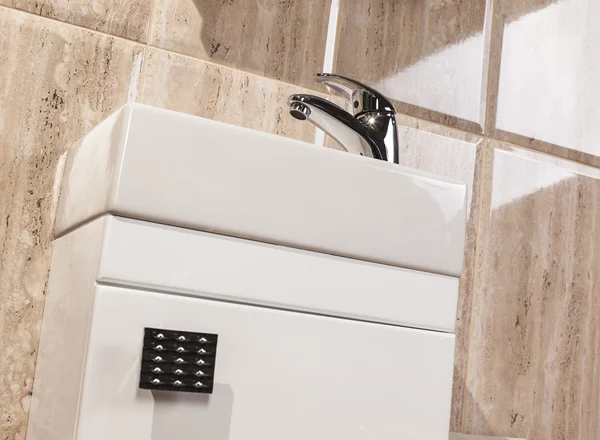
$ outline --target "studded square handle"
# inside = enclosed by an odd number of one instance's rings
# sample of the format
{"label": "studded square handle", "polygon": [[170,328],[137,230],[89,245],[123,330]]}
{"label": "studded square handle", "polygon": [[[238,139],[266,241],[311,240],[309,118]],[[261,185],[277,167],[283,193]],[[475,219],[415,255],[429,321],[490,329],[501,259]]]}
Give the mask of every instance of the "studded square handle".
{"label": "studded square handle", "polygon": [[139,388],[143,389],[203,393],[212,393],[214,377],[218,335],[207,333],[199,333],[149,328],[145,327]]}

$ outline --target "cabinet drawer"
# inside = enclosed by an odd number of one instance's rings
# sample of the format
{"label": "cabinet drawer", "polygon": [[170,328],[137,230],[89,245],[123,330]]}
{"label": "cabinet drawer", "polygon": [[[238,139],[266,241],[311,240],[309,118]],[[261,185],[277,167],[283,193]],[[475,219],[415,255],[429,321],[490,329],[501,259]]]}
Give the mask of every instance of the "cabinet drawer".
{"label": "cabinet drawer", "polygon": [[155,289],[219,299],[405,326],[454,332],[458,287],[458,278],[361,261],[226,236],[110,216],[106,218],[105,236],[97,281],[112,284]]}
{"label": "cabinet drawer", "polygon": [[[95,296],[77,425],[76,440],[162,440],[185,439],[236,440],[300,440],[363,439],[446,440],[448,433],[454,342],[454,335],[315,315],[114,286],[98,286]],[[219,334],[213,394],[206,394],[143,390],[138,387],[144,331],[146,327]]]}

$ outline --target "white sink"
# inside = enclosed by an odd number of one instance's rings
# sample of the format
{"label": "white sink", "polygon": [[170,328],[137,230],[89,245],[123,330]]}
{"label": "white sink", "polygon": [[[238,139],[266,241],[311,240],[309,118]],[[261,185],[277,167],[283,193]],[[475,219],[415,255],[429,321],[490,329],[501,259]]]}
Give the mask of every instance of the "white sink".
{"label": "white sink", "polygon": [[90,133],[70,156],[56,221],[57,235],[105,213],[217,233],[453,276],[460,276],[462,270],[466,215],[466,187],[464,183],[401,166],[325,148],[294,140],[170,111],[133,104],[124,107]]}
{"label": "white sink", "polygon": [[[28,440],[155,440],[188,439],[231,440],[380,439],[447,440],[450,416],[458,279],[462,270],[465,223],[465,185],[407,168],[225,124],[139,105],[128,105],[103,122],[70,151],[58,208],[55,240],[27,436]],[[206,355],[199,334],[219,343]]]}

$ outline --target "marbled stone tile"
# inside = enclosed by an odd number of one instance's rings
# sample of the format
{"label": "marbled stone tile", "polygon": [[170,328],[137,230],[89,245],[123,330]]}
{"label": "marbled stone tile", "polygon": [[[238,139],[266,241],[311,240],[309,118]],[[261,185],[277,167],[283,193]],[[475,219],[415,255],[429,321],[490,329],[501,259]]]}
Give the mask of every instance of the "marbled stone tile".
{"label": "marbled stone tile", "polygon": [[7,6],[57,20],[62,21],[124,38],[142,42],[147,42],[152,0],[16,0],[0,0],[0,5]]}
{"label": "marbled stone tile", "polygon": [[51,252],[55,202],[58,194],[57,163],[61,154],[81,136],[126,101],[135,99],[144,53],[140,46],[21,12],[0,7],[0,145],[0,417],[0,439],[24,439],[47,279]]}
{"label": "marbled stone tile", "polygon": [[246,73],[242,71],[163,51],[150,49],[145,81],[140,101],[147,104],[204,117],[236,125],[290,137],[309,142],[314,142],[315,127],[307,121],[299,121],[290,116],[287,101],[290,94],[308,92],[300,88],[264,77]]}
{"label": "marbled stone tile", "polygon": [[494,142],[485,156],[484,187],[480,213],[480,226],[470,344],[463,432],[521,437],[531,440],[598,440],[600,433],[600,264],[600,170]]}
{"label": "marbled stone tile", "polygon": [[491,45],[490,83],[488,117],[486,131],[495,138],[543,151],[596,166],[600,166],[600,84],[597,79],[600,74],[600,26],[597,21],[600,14],[600,2],[592,0],[497,0]]}
{"label": "marbled stone tile", "polygon": [[472,297],[477,218],[479,195],[479,179],[481,159],[481,137],[476,136],[410,117],[397,115],[399,137],[398,135],[400,164],[421,170],[460,180],[466,183],[468,188],[468,213],[463,274],[460,281],[457,314],[455,360],[451,423],[450,430],[460,431],[461,425],[468,344],[468,338]]}
{"label": "marbled stone tile", "polygon": [[463,434],[451,433],[449,439],[450,440],[526,440],[524,439],[519,439],[506,437],[490,436],[469,435]]}
{"label": "marbled stone tile", "polygon": [[482,132],[487,84],[487,48],[489,43],[486,22],[490,22],[491,4],[486,10],[486,0],[343,0],[340,4],[337,56],[335,66],[335,72],[354,78],[371,85],[395,101],[399,112],[476,132]]}
{"label": "marbled stone tile", "polygon": [[151,43],[156,46],[220,64],[296,84],[317,88],[311,77],[323,68],[329,13],[331,0],[296,1],[292,0],[233,0],[229,1],[205,0],[157,0]]}

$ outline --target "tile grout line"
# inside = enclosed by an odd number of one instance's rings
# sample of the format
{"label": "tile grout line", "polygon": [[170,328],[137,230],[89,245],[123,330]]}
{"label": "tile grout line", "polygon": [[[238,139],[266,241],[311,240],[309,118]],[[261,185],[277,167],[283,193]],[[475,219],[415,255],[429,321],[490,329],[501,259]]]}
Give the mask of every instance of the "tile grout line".
{"label": "tile grout line", "polygon": [[96,34],[116,39],[116,40],[126,42],[131,44],[135,44],[144,46],[147,44],[145,43],[134,40],[129,39],[116,35],[111,34],[101,31],[94,29],[87,28],[83,26],[76,24],[37,14],[27,11],[3,5],[0,4],[0,10],[4,9],[5,10],[19,13],[33,17],[38,20],[47,21],[89,32],[89,33]]}
{"label": "tile grout line", "polygon": [[139,91],[136,102],[143,103],[147,71],[149,52],[148,46],[144,45],[144,57],[142,65],[140,82],[139,87]]}
{"label": "tile grout line", "polygon": [[[493,141],[512,148],[524,151],[548,158],[556,159],[556,160],[570,163],[571,164],[586,168],[590,168],[596,170],[600,170],[600,165],[594,165],[583,162],[580,162],[576,160],[544,151],[534,149],[529,146],[524,146],[517,143],[499,139],[486,135],[482,138]],[[584,174],[579,172],[575,172],[575,174]]]}
{"label": "tile grout line", "polygon": [[464,433],[465,422],[466,398],[468,390],[467,387],[468,382],[467,380],[471,355],[471,338],[473,323],[473,310],[475,302],[478,273],[479,254],[483,213],[482,209],[485,192],[487,156],[490,144],[485,137],[482,143],[481,164],[478,201],[477,206],[477,220],[475,228],[475,242],[474,246],[473,271],[471,302],[469,309],[469,318],[467,350],[467,356],[464,368],[464,383],[462,407],[461,414],[460,431]]}
{"label": "tile grout line", "polygon": [[338,8],[336,24],[336,37],[334,43],[334,51],[333,56],[332,69],[337,69],[339,50],[340,34],[342,24],[340,19],[342,11],[342,5],[344,0],[338,0]]}
{"label": "tile grout line", "polygon": [[[260,78],[266,79],[285,86],[292,86],[307,90],[313,90],[296,84],[288,83],[278,79],[243,70],[235,67],[218,64],[213,62],[170,50],[111,34],[97,30],[88,28],[75,24],[40,15],[0,4],[0,10],[4,10],[11,11],[28,15],[37,19],[44,20],[107,37],[120,41],[144,47],[149,51],[154,50],[182,57],[197,62],[201,62],[214,67],[228,69],[233,71]],[[559,155],[548,152],[538,150],[515,142],[506,141],[481,132],[469,131],[460,128],[442,124],[438,122],[420,118],[409,113],[397,112],[413,119],[465,134],[479,136],[483,139],[492,140],[530,151],[539,154],[561,160],[565,160],[580,165],[596,169],[600,169],[600,165],[595,165],[582,162]],[[145,58],[142,68],[144,70],[146,60]],[[571,150],[573,150],[566,147],[562,147]]]}
{"label": "tile grout line", "polygon": [[474,253],[472,271],[473,269],[473,278],[471,284],[471,301],[469,305],[469,323],[468,327],[466,348],[467,352],[464,367],[462,402],[460,418],[460,432],[465,432],[466,414],[468,387],[469,368],[471,361],[471,354],[472,334],[474,317],[473,315],[477,290],[478,269],[481,234],[482,218],[485,214],[483,211],[483,202],[485,193],[486,177],[486,171],[489,173],[491,171],[486,169],[488,149],[491,143],[487,131],[490,108],[489,102],[490,96],[490,85],[492,81],[492,70],[493,65],[492,52],[492,47],[496,23],[495,16],[498,13],[497,8],[497,2],[494,0],[489,0],[490,8],[490,12],[486,11],[486,16],[491,21],[489,27],[489,33],[486,34],[484,28],[484,38],[487,38],[487,74],[485,88],[485,95],[483,113],[484,113],[482,129],[483,134],[482,149],[480,161],[479,190],[478,200],[476,209],[477,221],[475,227],[475,234]]}
{"label": "tile grout line", "polygon": [[263,79],[285,86],[292,86],[300,89],[322,94],[323,95],[332,95],[326,93],[307,88],[307,87],[296,84],[286,82],[279,79],[262,75],[234,67],[216,63],[212,61],[194,57],[187,54],[149,44],[144,44],[150,50],[152,50],[181,57],[194,62],[199,62],[213,67],[225,69],[241,73],[245,75]]}
{"label": "tile grout line", "polygon": [[150,46],[152,36],[156,13],[158,0],[152,0],[148,28],[146,38],[146,44]]}
{"label": "tile grout line", "polygon": [[[466,134],[472,136],[477,136],[483,139],[485,135],[481,132],[470,131],[449,125],[446,125],[439,122],[434,121],[427,119],[420,118],[409,113],[403,113],[398,111],[395,113],[405,116],[416,119],[416,120],[425,122],[425,123],[434,125],[438,127],[451,130],[459,133]],[[418,130],[427,131],[420,128]]]}
{"label": "tile grout line", "polygon": [[487,71],[485,89],[485,95],[483,113],[484,113],[482,129],[483,134],[487,135],[488,120],[490,116],[489,111],[490,107],[489,103],[490,87],[492,80],[492,46],[495,33],[496,22],[495,17],[498,12],[497,9],[497,0],[488,0],[488,4],[490,5],[490,11],[485,13],[488,20],[489,26],[487,30],[484,21],[484,37],[487,41],[487,53],[484,55],[487,56]]}
{"label": "tile grout line", "polygon": [[143,103],[144,97],[146,79],[148,66],[149,50],[151,39],[152,38],[158,0],[152,0],[149,19],[147,32],[146,37],[146,42],[144,45],[144,60],[142,65],[142,69],[140,83],[140,89],[137,102]]}
{"label": "tile grout line", "polygon": [[336,47],[338,30],[339,10],[339,4],[340,0],[331,0],[326,42],[323,65],[323,72],[332,73]]}
{"label": "tile grout line", "polygon": [[[337,35],[337,26],[339,11],[339,0],[331,0],[327,30],[325,49],[323,59],[323,63],[322,72],[328,73],[332,73],[334,58]],[[325,146],[325,132],[322,130],[315,127],[314,143],[321,146]]]}

